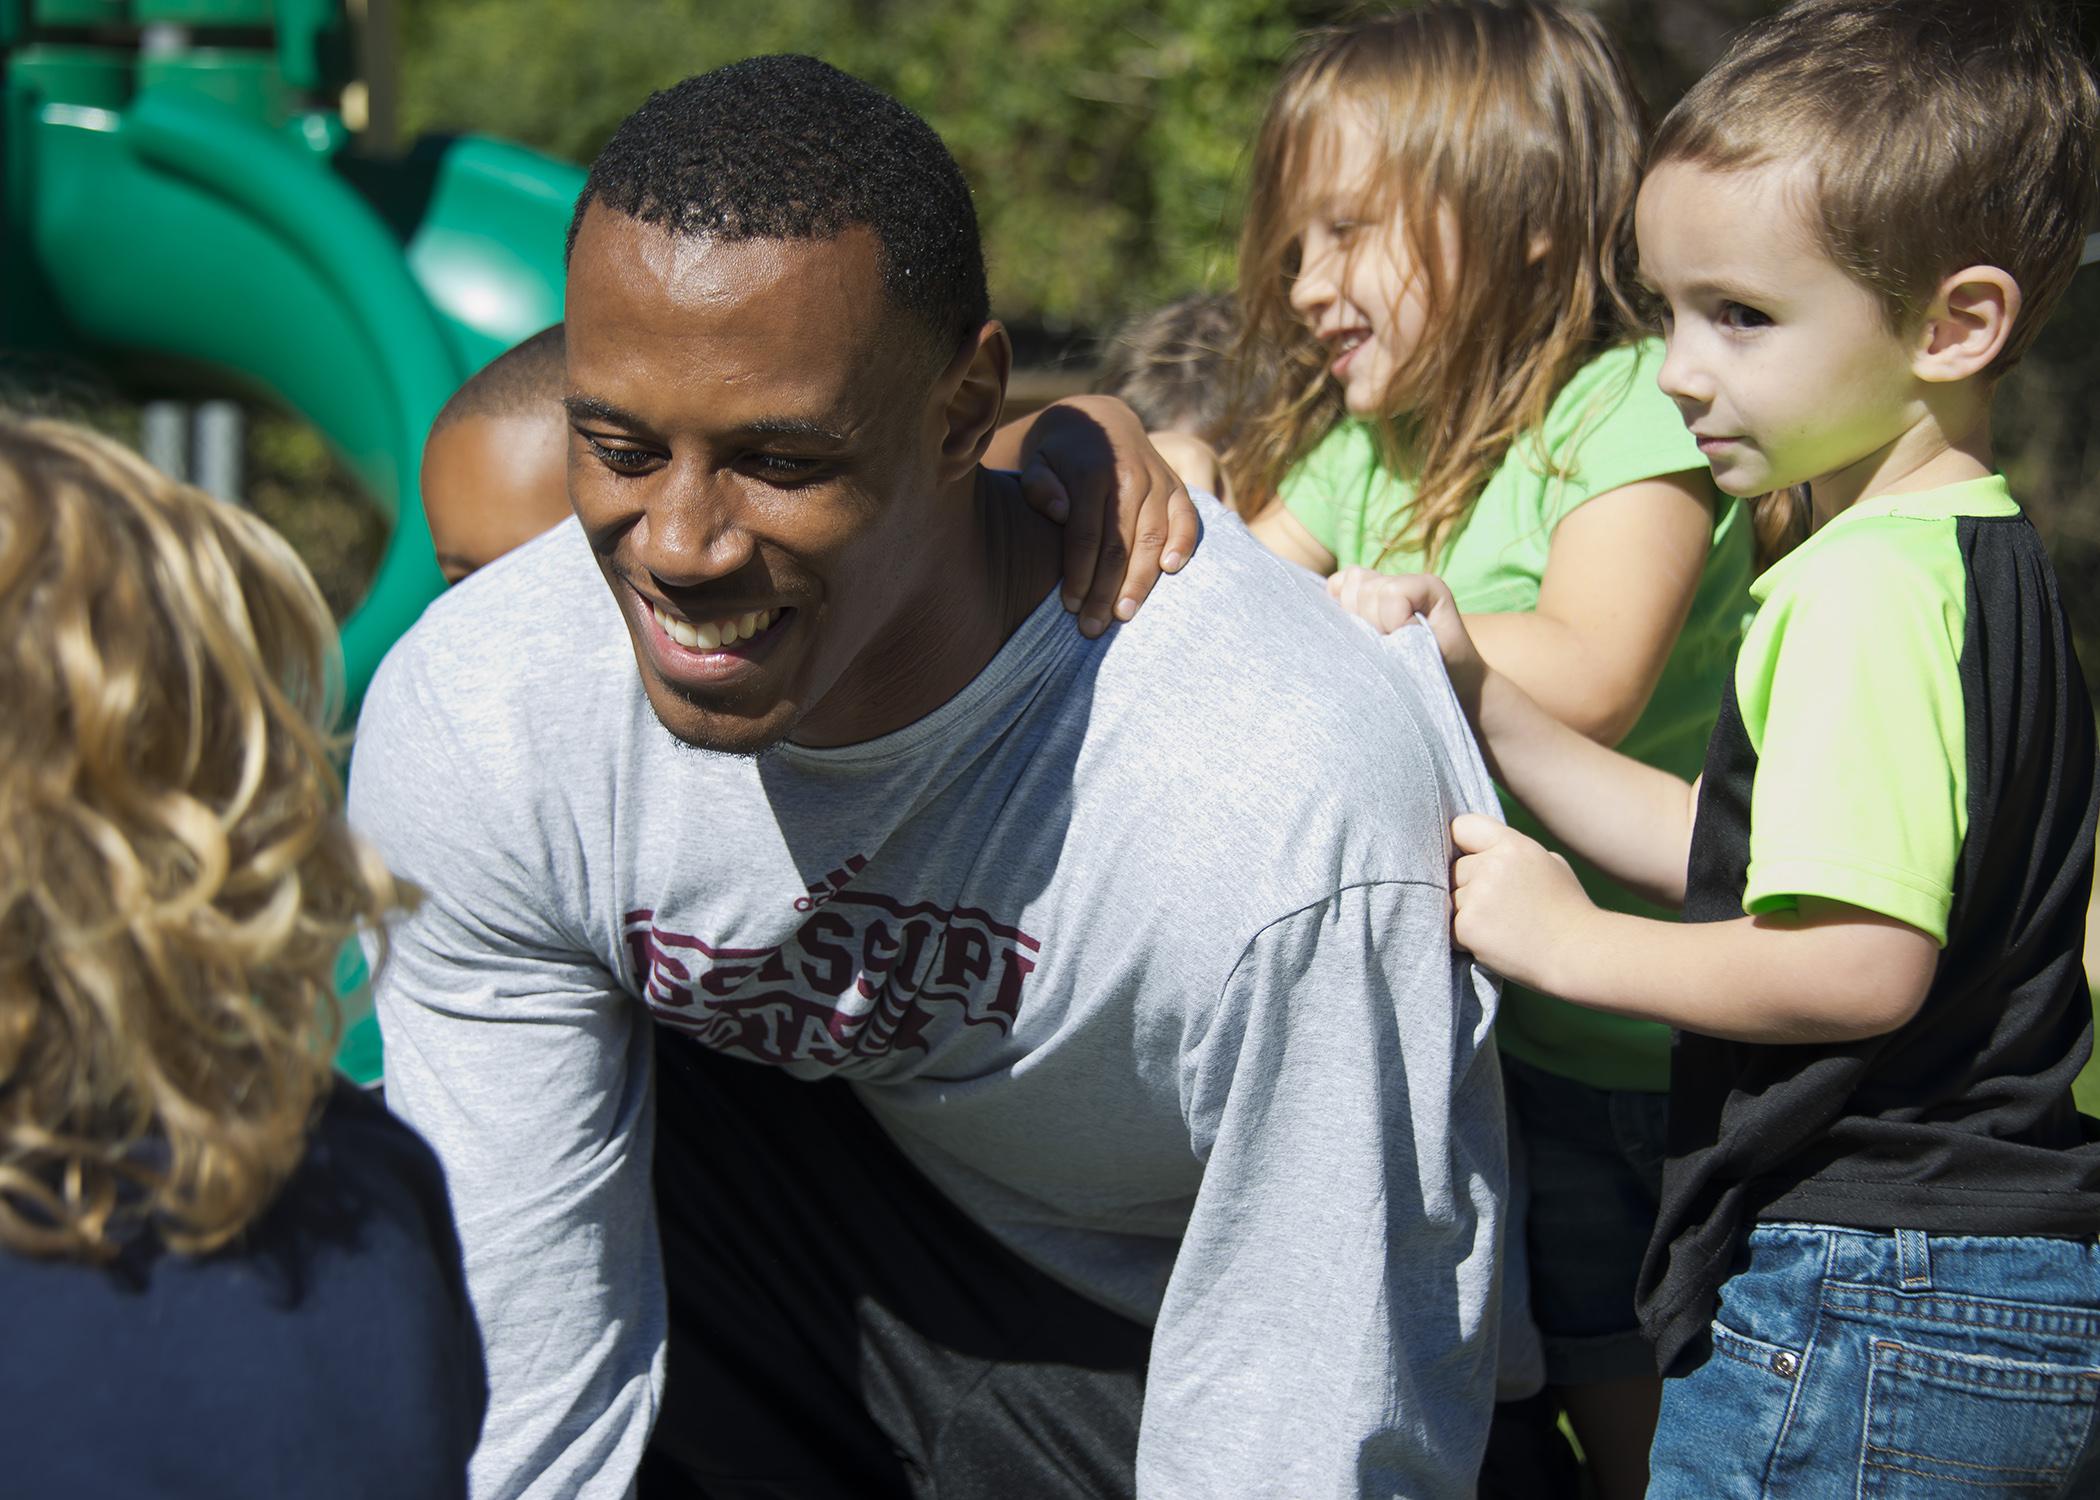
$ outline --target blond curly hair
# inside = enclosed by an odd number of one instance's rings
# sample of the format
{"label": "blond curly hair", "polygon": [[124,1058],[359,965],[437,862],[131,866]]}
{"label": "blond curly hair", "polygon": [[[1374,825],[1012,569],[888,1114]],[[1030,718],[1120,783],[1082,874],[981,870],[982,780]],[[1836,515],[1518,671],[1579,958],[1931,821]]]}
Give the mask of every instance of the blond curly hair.
{"label": "blond curly hair", "polygon": [[142,1226],[181,1252],[217,1249],[255,1220],[297,1163],[331,1083],[330,1058],[341,1023],[329,980],[345,939],[377,925],[404,897],[379,859],[347,830],[328,732],[339,693],[333,622],[309,574],[278,535],[250,516],[163,476],[115,442],[60,422],[0,420],[0,1219],[0,1248],[36,1256],[105,1259]]}

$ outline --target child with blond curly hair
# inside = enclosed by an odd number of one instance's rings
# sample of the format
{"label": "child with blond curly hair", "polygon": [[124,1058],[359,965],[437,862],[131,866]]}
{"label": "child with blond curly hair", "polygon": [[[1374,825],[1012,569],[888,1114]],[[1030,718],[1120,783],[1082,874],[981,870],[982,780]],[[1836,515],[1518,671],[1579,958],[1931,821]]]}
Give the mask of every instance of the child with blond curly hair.
{"label": "child with blond curly hair", "polygon": [[281,539],[254,518],[164,477],[115,442],[57,422],[0,420],[0,1052],[0,1303],[9,1310],[0,1378],[0,1441],[10,1493],[457,1497],[487,1400],[481,1353],[440,1168],[421,1140],[329,1070],[337,1029],[330,974],[346,937],[376,925],[404,894],[344,823],[325,725],[333,718],[335,628],[311,579]]}

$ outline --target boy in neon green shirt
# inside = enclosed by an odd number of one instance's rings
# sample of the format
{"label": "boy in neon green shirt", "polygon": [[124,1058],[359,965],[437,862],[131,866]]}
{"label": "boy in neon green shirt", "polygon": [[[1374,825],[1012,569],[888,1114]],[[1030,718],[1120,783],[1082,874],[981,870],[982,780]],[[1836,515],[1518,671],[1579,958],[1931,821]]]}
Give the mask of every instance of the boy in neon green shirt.
{"label": "boy in neon green shirt", "polygon": [[2073,273],[2092,210],[2100,88],[2059,25],[2039,5],[1928,0],[1809,0],[1752,27],[1661,128],[1638,211],[1642,264],[1673,318],[1662,379],[1726,491],[1763,495],[1772,532],[1804,519],[1813,533],[1767,573],[1699,783],[1688,785],[1574,736],[1478,660],[1447,589],[1432,579],[1353,581],[1356,604],[1388,629],[1426,611],[1501,780],[1559,835],[1627,884],[1685,900],[1683,926],[1597,910],[1559,861],[1521,834],[1472,818],[1455,824],[1455,934],[1493,968],[1588,1006],[1677,1026],[1663,1210],[1642,1276],[1641,1311],[1668,1373],[1650,1497],[1916,1492],[2088,1494],[2100,1487],[2100,1129],[2075,1111],[2070,1084],[2092,1049],[2092,1022],[2079,961],[2099,794],[2092,715],[2047,557],[1990,462],[1990,396]]}

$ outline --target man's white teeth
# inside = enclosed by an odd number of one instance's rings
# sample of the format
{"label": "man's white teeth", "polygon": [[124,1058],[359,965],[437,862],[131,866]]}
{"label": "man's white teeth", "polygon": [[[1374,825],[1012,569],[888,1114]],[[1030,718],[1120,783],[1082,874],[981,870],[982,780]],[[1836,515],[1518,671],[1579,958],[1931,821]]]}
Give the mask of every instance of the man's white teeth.
{"label": "man's white teeth", "polygon": [[657,622],[669,638],[688,649],[709,651],[730,647],[742,640],[749,640],[770,627],[778,619],[779,609],[769,609],[695,625],[674,617],[652,603],[650,607]]}

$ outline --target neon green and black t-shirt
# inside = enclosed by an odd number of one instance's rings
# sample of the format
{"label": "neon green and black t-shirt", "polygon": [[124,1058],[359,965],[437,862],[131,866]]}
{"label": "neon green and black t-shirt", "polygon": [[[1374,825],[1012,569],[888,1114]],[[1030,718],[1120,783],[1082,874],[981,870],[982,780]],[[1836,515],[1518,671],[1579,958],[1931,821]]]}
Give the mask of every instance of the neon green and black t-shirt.
{"label": "neon green and black t-shirt", "polygon": [[[1467,614],[1535,610],[1556,526],[1590,499],[1643,480],[1708,469],[1673,403],[1656,386],[1663,346],[1653,339],[1605,351],[1580,369],[1558,393],[1537,436],[1518,439],[1433,568],[1418,550],[1385,551],[1387,539],[1403,533],[1415,488],[1380,465],[1373,435],[1362,423],[1344,422],[1287,476],[1280,488],[1283,503],[1342,566],[1360,565],[1391,573],[1435,571]],[[1698,773],[1748,611],[1753,539],[1741,506],[1717,495],[1713,543],[1690,613],[1644,713],[1618,747],[1623,753],[1689,780]],[[1499,1045],[1519,1060],[1599,1088],[1664,1091],[1669,1080],[1669,1031],[1659,1024],[1597,1013],[1510,985],[1496,1023]],[[1570,860],[1594,901],[1610,909],[1663,919],[1678,914],[1641,901],[1579,860]],[[1504,798],[1512,825],[1558,849],[1528,813]]]}
{"label": "neon green and black t-shirt", "polygon": [[2080,961],[2100,794],[2092,710],[2046,553],[1999,477],[1926,492],[1869,499],[1844,512],[1756,581],[1759,601],[1709,750],[1693,836],[1685,920],[1712,921],[1790,909],[1806,896],[1847,903],[1912,924],[1943,944],[1937,973],[1917,1016],[1890,1035],[1839,1045],[1757,1045],[1677,1034],[1662,1209],[1640,1281],[1641,1315],[1665,1368],[1704,1331],[1740,1240],[1755,1220],[1790,1220],[1954,1234],[2083,1235],[2100,1231],[2100,1124],[2077,1114],[2071,1084],[2092,1050],[2092,1014]]}

